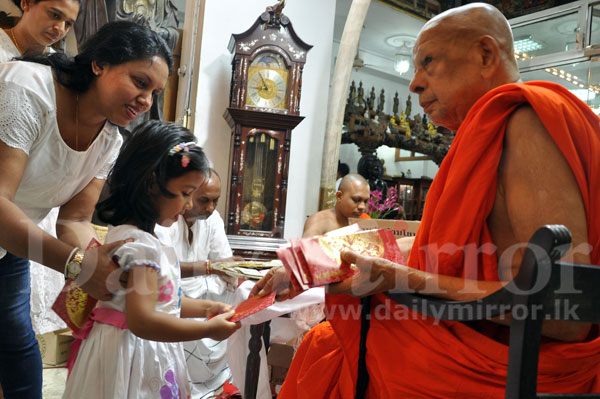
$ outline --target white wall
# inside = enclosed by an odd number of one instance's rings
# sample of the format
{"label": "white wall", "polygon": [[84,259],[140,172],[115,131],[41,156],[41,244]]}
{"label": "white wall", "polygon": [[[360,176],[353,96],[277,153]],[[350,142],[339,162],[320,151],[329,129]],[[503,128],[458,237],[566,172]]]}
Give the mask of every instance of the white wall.
{"label": "white wall", "polygon": [[[285,238],[300,237],[305,219],[317,209],[322,151],[324,136],[332,51],[335,1],[303,0],[287,2],[284,12],[290,19],[297,34],[305,42],[314,46],[307,55],[307,62],[304,69],[300,110],[301,115],[307,117],[293,130],[291,150],[289,181],[286,210]],[[214,166],[226,183],[229,173],[229,152],[231,131],[222,116],[228,105],[232,56],[226,48],[232,33],[241,33],[248,29],[266,8],[274,4],[274,0],[207,0],[205,6],[196,105],[194,120],[194,132]],[[224,186],[218,210],[224,215],[228,188]]]}
{"label": "white wall", "polygon": [[2,11],[6,12],[8,16],[20,16],[22,15],[22,11],[10,0],[0,0],[0,11]]}

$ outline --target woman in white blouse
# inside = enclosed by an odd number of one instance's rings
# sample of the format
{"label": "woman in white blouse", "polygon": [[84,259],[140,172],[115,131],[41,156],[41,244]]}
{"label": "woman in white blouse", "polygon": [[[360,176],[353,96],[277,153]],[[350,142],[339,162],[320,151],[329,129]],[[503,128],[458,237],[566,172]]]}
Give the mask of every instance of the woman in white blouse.
{"label": "woman in white blouse", "polygon": [[[172,64],[172,56],[168,47],[158,34],[135,23],[122,21],[106,24],[82,46],[74,60],[61,53],[29,59],[37,62],[0,63],[0,224],[0,309],[0,382],[6,398],[41,398],[41,361],[29,314],[29,259],[39,262],[72,278],[89,294],[98,299],[109,299],[119,283],[116,268],[108,256],[122,241],[83,251],[95,234],[90,221],[98,196],[122,142],[117,126],[126,126],[140,114],[149,109],[155,95],[164,89]],[[52,208],[59,206],[60,210],[56,238],[44,232],[36,225]]]}
{"label": "woman in white blouse", "polygon": [[18,23],[12,28],[0,29],[0,62],[5,62],[26,54],[30,55],[50,52],[50,46],[65,37],[77,18],[81,4],[81,0],[14,0],[15,4],[21,8],[23,14]]}
{"label": "woman in white blouse", "polygon": [[[10,61],[25,54],[47,54],[55,51],[50,46],[64,38],[71,29],[78,15],[81,5],[79,0],[12,0],[15,4],[13,15],[20,11],[21,17],[13,28],[0,29],[0,63]],[[41,334],[60,329],[65,327],[64,322],[52,311],[51,306],[64,283],[63,275],[32,261],[30,266],[31,294],[31,315],[33,327],[36,333]],[[39,225],[43,230],[55,236],[55,226],[58,215],[58,208],[53,208]],[[0,398],[2,397],[0,388]]]}

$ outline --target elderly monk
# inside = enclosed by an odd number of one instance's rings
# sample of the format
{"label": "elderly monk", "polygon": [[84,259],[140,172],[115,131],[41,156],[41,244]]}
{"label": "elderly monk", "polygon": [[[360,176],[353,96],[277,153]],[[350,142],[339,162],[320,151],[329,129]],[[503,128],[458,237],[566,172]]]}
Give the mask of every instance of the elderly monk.
{"label": "elderly monk", "polygon": [[[408,289],[455,300],[477,299],[498,289],[517,272],[523,254],[522,246],[539,226],[554,223],[567,225],[573,236],[573,247],[565,258],[583,263],[600,263],[600,124],[597,115],[565,89],[551,82],[521,82],[513,52],[513,40],[508,22],[496,8],[481,2],[446,11],[427,22],[418,36],[413,52],[415,75],[409,87],[433,122],[458,132],[429,190],[422,221],[405,266],[344,251],[343,260],[357,264],[361,272],[351,279],[331,286],[326,300],[329,320],[309,332],[298,350],[278,398],[354,398],[357,373],[360,322],[358,314],[346,311],[358,305],[358,296],[374,294],[371,305],[372,312],[367,341],[368,398],[503,398],[508,356],[506,321],[496,320],[477,323],[439,322],[395,305],[381,293],[392,289]],[[598,392],[600,388],[600,340],[595,329],[584,323],[545,321],[540,358],[538,384],[539,392]]]}

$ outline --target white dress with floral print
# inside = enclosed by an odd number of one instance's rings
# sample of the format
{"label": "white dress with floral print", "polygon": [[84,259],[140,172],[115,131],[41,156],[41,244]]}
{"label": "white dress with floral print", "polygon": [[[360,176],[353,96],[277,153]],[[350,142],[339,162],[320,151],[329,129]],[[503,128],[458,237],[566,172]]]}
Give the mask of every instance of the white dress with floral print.
{"label": "white dress with floral print", "polygon": [[[188,376],[182,343],[166,343],[146,340],[135,336],[129,329],[120,329],[112,325],[95,322],[89,336],[83,341],[76,361],[67,382],[64,398],[106,399],[121,398],[139,399],[146,398],[169,399],[189,398]],[[106,243],[133,237],[133,242],[127,243],[115,251],[120,267],[126,271],[133,267],[140,266],[157,268],[158,274],[158,291],[155,310],[179,317],[181,304],[180,272],[179,265],[173,248],[161,244],[154,236],[130,225],[121,225],[110,229],[106,238]],[[125,292],[121,291],[115,294],[111,301],[100,301],[97,306],[125,312]]]}

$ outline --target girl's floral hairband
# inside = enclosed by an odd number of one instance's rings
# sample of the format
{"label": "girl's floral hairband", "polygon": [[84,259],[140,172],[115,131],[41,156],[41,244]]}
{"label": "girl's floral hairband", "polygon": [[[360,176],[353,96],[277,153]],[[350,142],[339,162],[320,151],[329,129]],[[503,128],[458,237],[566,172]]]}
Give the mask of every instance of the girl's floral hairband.
{"label": "girl's floral hairband", "polygon": [[[169,155],[171,156],[178,153],[182,151],[186,153],[189,152],[189,146],[193,146],[197,144],[196,143],[192,141],[190,142],[184,142],[177,144],[170,149],[169,151]],[[185,168],[187,167],[190,161],[190,159],[188,155],[182,155],[181,160],[182,167]]]}

